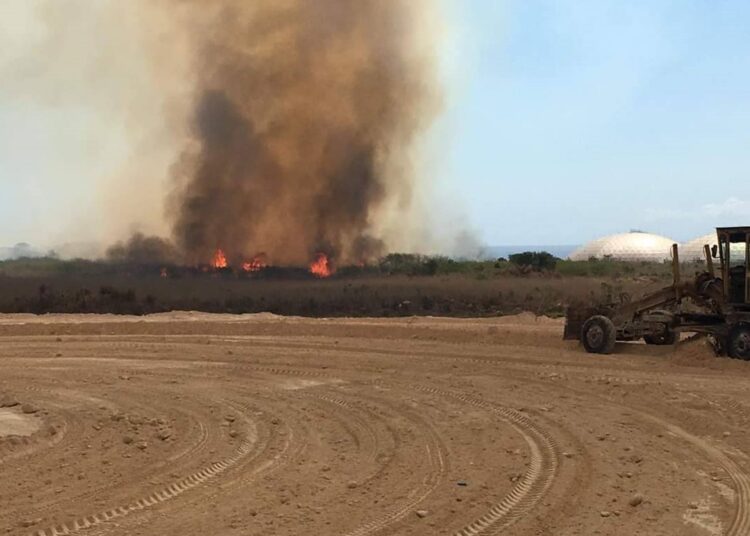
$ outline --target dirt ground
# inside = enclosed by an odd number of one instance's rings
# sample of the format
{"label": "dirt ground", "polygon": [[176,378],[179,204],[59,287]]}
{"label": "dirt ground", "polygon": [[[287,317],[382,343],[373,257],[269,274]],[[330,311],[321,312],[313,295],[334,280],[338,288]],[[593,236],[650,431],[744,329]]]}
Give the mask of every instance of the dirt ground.
{"label": "dirt ground", "polygon": [[423,318],[318,320],[257,315],[240,316],[171,313],[146,317],[0,315],[0,534],[39,535],[429,535],[620,535],[741,536],[750,534],[750,363],[715,358],[700,340],[665,348],[621,344],[614,356],[588,356],[575,344],[561,341],[562,322],[528,315],[481,320]]}

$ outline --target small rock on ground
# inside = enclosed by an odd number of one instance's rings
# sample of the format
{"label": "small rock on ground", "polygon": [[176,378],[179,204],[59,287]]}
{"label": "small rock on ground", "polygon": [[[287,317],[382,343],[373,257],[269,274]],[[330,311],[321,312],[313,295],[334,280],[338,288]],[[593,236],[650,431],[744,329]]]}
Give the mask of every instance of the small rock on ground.
{"label": "small rock on ground", "polygon": [[39,410],[36,406],[26,403],[28,404],[23,404],[21,408],[21,411],[26,414],[33,414],[38,412]]}
{"label": "small rock on ground", "polygon": [[629,505],[632,507],[636,507],[643,503],[644,497],[640,494],[635,494],[629,501]]}

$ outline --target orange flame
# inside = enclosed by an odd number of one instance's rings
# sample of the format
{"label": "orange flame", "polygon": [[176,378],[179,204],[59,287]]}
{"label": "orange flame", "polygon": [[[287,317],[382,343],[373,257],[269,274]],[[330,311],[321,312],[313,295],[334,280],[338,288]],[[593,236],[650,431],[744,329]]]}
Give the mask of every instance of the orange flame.
{"label": "orange flame", "polygon": [[309,271],[315,276],[321,278],[325,278],[330,276],[333,274],[333,270],[327,255],[323,253],[318,253],[314,261],[310,264]]}
{"label": "orange flame", "polygon": [[256,256],[249,261],[245,261],[242,265],[242,269],[246,272],[256,272],[260,271],[266,267],[267,263],[265,255],[260,254]]}
{"label": "orange flame", "polygon": [[213,257],[211,265],[216,269],[226,268],[228,265],[227,259],[222,249],[217,249]]}

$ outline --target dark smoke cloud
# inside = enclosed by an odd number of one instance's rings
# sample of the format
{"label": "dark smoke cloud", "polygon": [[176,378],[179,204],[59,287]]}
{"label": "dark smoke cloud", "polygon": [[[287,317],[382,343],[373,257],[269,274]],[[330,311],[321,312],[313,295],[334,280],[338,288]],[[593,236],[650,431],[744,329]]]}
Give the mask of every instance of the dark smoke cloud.
{"label": "dark smoke cloud", "polygon": [[166,239],[136,233],[130,237],[127,241],[118,243],[112,246],[107,250],[106,255],[107,259],[114,262],[128,262],[140,264],[175,264],[179,262],[181,257],[172,243]]}
{"label": "dark smoke cloud", "polygon": [[217,248],[223,248],[232,264],[262,252],[275,264],[306,264],[319,250],[330,254],[343,263],[380,255],[385,244],[373,226],[385,201],[397,197],[406,206],[413,185],[408,158],[417,136],[429,124],[436,100],[431,58],[418,41],[427,3],[411,0],[214,0],[209,9],[204,1],[173,1],[190,22],[189,44],[194,60],[195,99],[190,141],[174,168],[175,189],[169,200],[174,242],[186,263],[206,263]]}

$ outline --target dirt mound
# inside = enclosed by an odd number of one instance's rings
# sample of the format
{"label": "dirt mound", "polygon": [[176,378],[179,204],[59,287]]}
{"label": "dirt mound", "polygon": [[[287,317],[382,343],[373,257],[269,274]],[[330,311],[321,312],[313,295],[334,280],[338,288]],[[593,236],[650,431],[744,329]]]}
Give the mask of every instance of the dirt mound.
{"label": "dirt mound", "polygon": [[712,345],[706,337],[698,336],[693,336],[677,344],[669,355],[669,361],[674,364],[681,366],[705,368],[715,370],[727,370],[740,369],[744,370],[747,368],[743,362],[731,359],[725,356],[717,356]]}
{"label": "dirt mound", "polygon": [[544,315],[538,315],[531,312],[523,312],[513,315],[506,315],[495,320],[497,323],[513,325],[529,325],[536,326],[540,325],[551,326],[560,326],[564,325],[564,318],[554,318]]}
{"label": "dirt mound", "polygon": [[692,362],[702,363],[710,360],[713,361],[716,357],[715,351],[706,337],[691,337],[680,342],[675,348],[673,355],[676,362]]}

